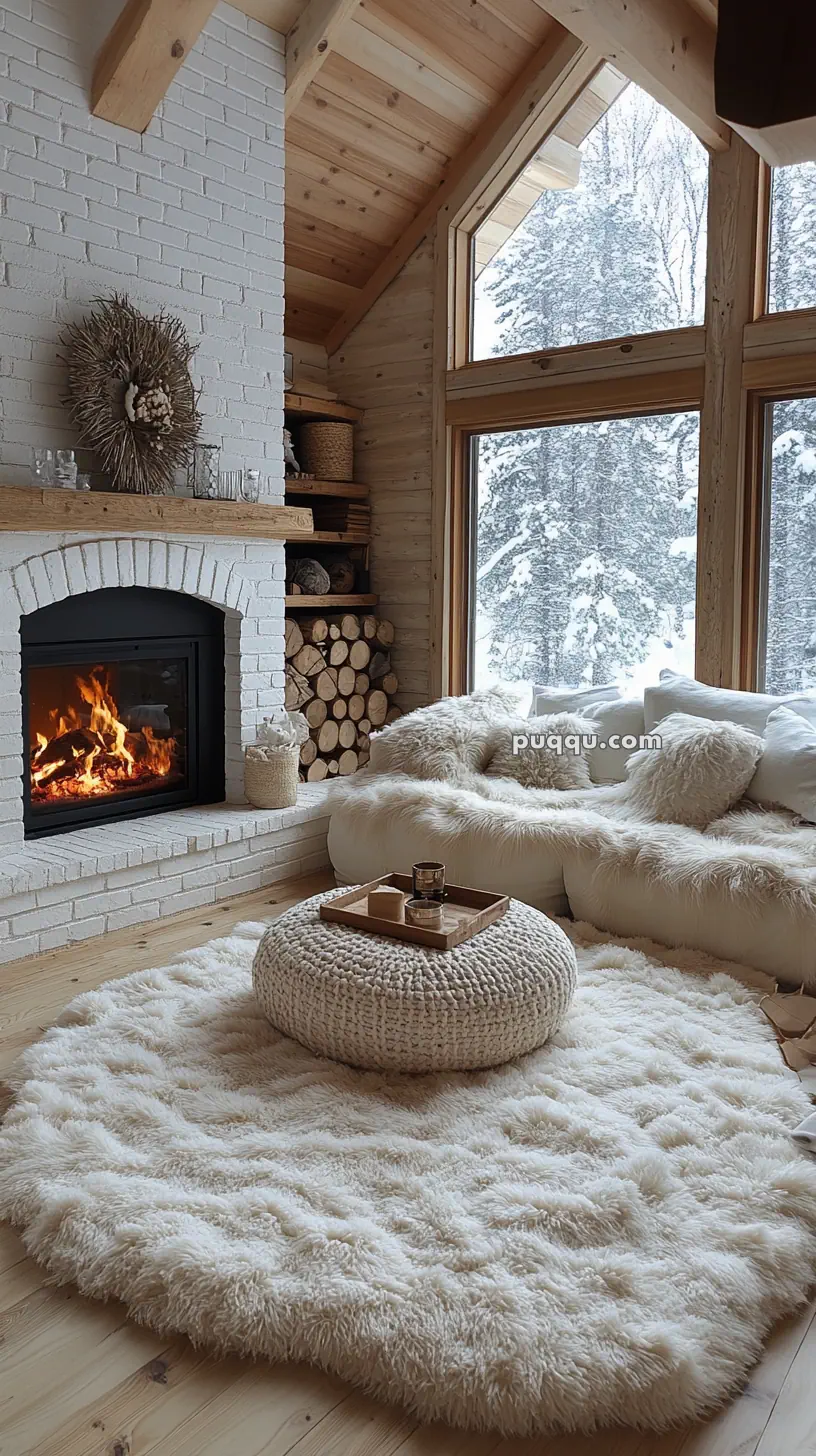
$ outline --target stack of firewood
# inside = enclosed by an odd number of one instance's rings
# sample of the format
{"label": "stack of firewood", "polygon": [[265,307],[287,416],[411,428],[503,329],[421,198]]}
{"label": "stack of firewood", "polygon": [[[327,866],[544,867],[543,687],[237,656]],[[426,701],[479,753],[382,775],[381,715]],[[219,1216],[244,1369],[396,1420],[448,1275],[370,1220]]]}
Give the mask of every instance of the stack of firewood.
{"label": "stack of firewood", "polygon": [[301,746],[300,773],[303,781],[319,781],[331,775],[349,775],[368,762],[371,732],[399,718],[401,711],[390,702],[398,689],[398,680],[391,668],[390,648],[396,635],[391,621],[348,613],[338,616],[287,617],[285,625],[285,707],[302,711],[310,726],[310,738]]}

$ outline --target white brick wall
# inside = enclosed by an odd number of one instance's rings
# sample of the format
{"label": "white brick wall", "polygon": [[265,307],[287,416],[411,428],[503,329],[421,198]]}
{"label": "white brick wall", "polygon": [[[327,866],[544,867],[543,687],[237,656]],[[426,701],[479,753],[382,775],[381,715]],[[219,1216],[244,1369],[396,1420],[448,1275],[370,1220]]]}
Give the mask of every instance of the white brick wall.
{"label": "white brick wall", "polygon": [[267,495],[282,500],[283,130],[284,38],[228,5],[219,5],[143,137],[89,116],[88,101],[93,55],[118,7],[78,4],[76,0],[3,0],[0,14],[0,478],[13,484],[26,482],[32,444],[75,444],[68,417],[60,402],[65,374],[55,355],[62,325],[81,316],[95,297],[119,290],[149,312],[162,306],[183,319],[192,339],[200,341],[193,368],[205,421],[203,437],[221,444],[223,466],[256,465],[263,470]]}
{"label": "white brick wall", "polygon": [[[296,810],[258,811],[242,805],[242,744],[254,737],[255,724],[283,698],[283,547],[275,543],[152,537],[88,540],[77,534],[0,534],[0,962],[231,896],[327,864],[324,786],[304,785]],[[182,318],[198,348],[193,368],[204,418],[203,439],[221,444],[223,468],[244,465],[261,468],[268,497],[283,499],[283,38],[224,3],[218,7],[143,137],[91,117],[87,100],[94,55],[122,0],[0,0],[0,482],[26,485],[32,445],[66,446],[77,443],[63,405],[64,369],[56,357],[64,323],[80,318],[96,297],[119,291],[150,313],[162,307]],[[23,843],[19,616],[74,593],[133,583],[192,593],[223,607],[226,621],[226,806],[201,807]]]}

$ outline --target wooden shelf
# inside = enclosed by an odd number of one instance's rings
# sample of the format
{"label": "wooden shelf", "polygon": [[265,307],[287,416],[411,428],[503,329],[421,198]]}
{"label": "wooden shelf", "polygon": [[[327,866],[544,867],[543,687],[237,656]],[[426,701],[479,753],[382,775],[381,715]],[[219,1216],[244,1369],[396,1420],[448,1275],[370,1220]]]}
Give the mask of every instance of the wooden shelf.
{"label": "wooden shelf", "polygon": [[378,604],[379,599],[377,594],[348,594],[344,595],[286,595],[285,600],[286,608],[326,609],[324,608],[340,609],[344,607],[374,606]]}
{"label": "wooden shelf", "polygon": [[284,407],[286,412],[297,415],[303,419],[320,419],[345,421],[357,423],[362,420],[362,411],[346,404],[303,394],[287,392],[284,396]]}
{"label": "wooden shelf", "polygon": [[370,533],[356,531],[342,532],[313,530],[308,537],[298,539],[327,544],[370,545]]}
{"label": "wooden shelf", "polygon": [[146,496],[113,492],[79,492],[57,488],[16,487],[0,485],[0,531],[95,531],[127,534],[135,530],[196,535],[293,541],[318,539],[313,530],[313,517],[310,508],[222,501],[209,501],[170,496]]}
{"label": "wooden shelf", "polygon": [[285,480],[285,489],[287,494],[315,495],[351,499],[367,499],[369,495],[369,487],[365,485],[331,481],[289,479]]}

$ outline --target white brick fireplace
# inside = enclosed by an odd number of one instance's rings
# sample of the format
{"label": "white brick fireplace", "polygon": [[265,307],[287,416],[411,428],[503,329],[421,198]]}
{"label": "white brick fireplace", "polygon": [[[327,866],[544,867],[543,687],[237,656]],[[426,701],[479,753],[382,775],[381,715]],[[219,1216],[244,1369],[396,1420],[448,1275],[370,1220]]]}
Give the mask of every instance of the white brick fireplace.
{"label": "white brick fireplace", "polygon": [[[259,812],[242,803],[241,747],[283,695],[283,546],[277,543],[209,538],[4,532],[0,531],[0,962],[253,889],[327,862],[322,785],[305,786],[297,809]],[[78,6],[74,0],[0,0],[0,484],[26,486],[32,445],[69,446],[77,443],[64,405],[65,371],[58,358],[60,334],[101,296],[121,291],[148,313],[163,308],[181,319],[198,348],[192,366],[204,422],[202,438],[221,447],[222,467],[255,466],[261,469],[267,501],[283,500],[283,37],[226,4],[219,4],[143,136],[93,118],[87,108],[93,55],[122,6],[120,0]],[[218,606],[225,618],[226,804],[177,810],[27,841],[23,840],[20,621],[27,614],[77,593],[130,585],[190,593]]]}
{"label": "white brick fireplace", "polygon": [[[3,689],[0,713],[0,960],[8,960],[239,894],[327,864],[324,786],[302,786],[297,808],[259,811],[245,804],[242,787],[242,745],[254,738],[257,722],[283,702],[283,546],[269,542],[150,537],[83,539],[76,535],[32,536],[6,532],[0,539],[0,606]],[[28,752],[22,737],[19,624],[22,616],[78,593],[133,585],[190,594],[218,606],[225,618],[225,735],[227,804],[189,808],[23,841],[22,775]]]}

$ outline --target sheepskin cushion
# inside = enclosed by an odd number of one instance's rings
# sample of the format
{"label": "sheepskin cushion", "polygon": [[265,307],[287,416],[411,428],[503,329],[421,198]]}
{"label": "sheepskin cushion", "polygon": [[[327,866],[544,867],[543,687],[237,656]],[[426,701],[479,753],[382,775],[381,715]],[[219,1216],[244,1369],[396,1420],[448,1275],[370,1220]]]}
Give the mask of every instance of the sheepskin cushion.
{"label": "sheepskin cushion", "polygon": [[[586,749],[576,742],[595,730],[587,719],[568,713],[560,713],[538,717],[510,719],[493,730],[490,739],[492,753],[483,771],[488,775],[513,779],[527,788],[570,790],[592,787]],[[546,744],[551,735],[575,739],[577,748],[562,753]],[[514,748],[514,743],[522,736],[529,741],[527,746]]]}
{"label": "sheepskin cushion", "polygon": [[564,1020],[575,989],[576,967],[574,950],[559,927],[539,911],[513,900],[503,917],[447,953],[320,919],[320,903],[331,896],[318,895],[290,909],[270,925],[253,963],[253,984],[260,1003],[273,1025],[317,1053],[357,1066],[415,1073],[494,1066],[542,1045]]}
{"label": "sheepskin cushion", "polygon": [[[309,1360],[387,1401],[407,1403],[417,1418],[520,1435],[614,1424],[661,1428],[700,1418],[742,1388],[773,1322],[803,1303],[816,1271],[816,1166],[789,1137],[809,1109],[808,1095],[785,1065],[754,993],[694,952],[616,944],[585,926],[565,925],[579,962],[579,987],[564,1026],[545,1047],[497,1070],[416,1077],[360,1072],[317,1056],[271,1028],[252,992],[250,966],[265,926],[245,925],[165,966],[112,981],[78,998],[11,1074],[17,1097],[0,1128],[0,1216],[20,1228],[27,1251],[60,1283],[74,1282],[86,1297],[123,1300],[130,1315],[169,1342],[182,1333],[206,1348],[277,1362]],[[459,1443],[441,1432],[419,1445],[450,1453]],[[109,1447],[108,1435],[89,1428],[88,1449]]]}
{"label": "sheepskin cushion", "polygon": [[658,730],[663,746],[658,749],[640,749],[628,761],[627,802],[638,814],[649,820],[702,828],[725,813],[744,793],[754,774],[762,749],[761,739],[751,731],[736,724],[709,720],[682,713],[673,713],[661,722]]}
{"label": "sheepskin cushion", "polygon": [[452,781],[468,773],[482,772],[492,750],[491,730],[498,724],[518,715],[518,705],[515,697],[499,689],[491,689],[456,698],[446,698],[411,712],[372,737],[369,773],[400,773],[427,780],[433,779]]}

